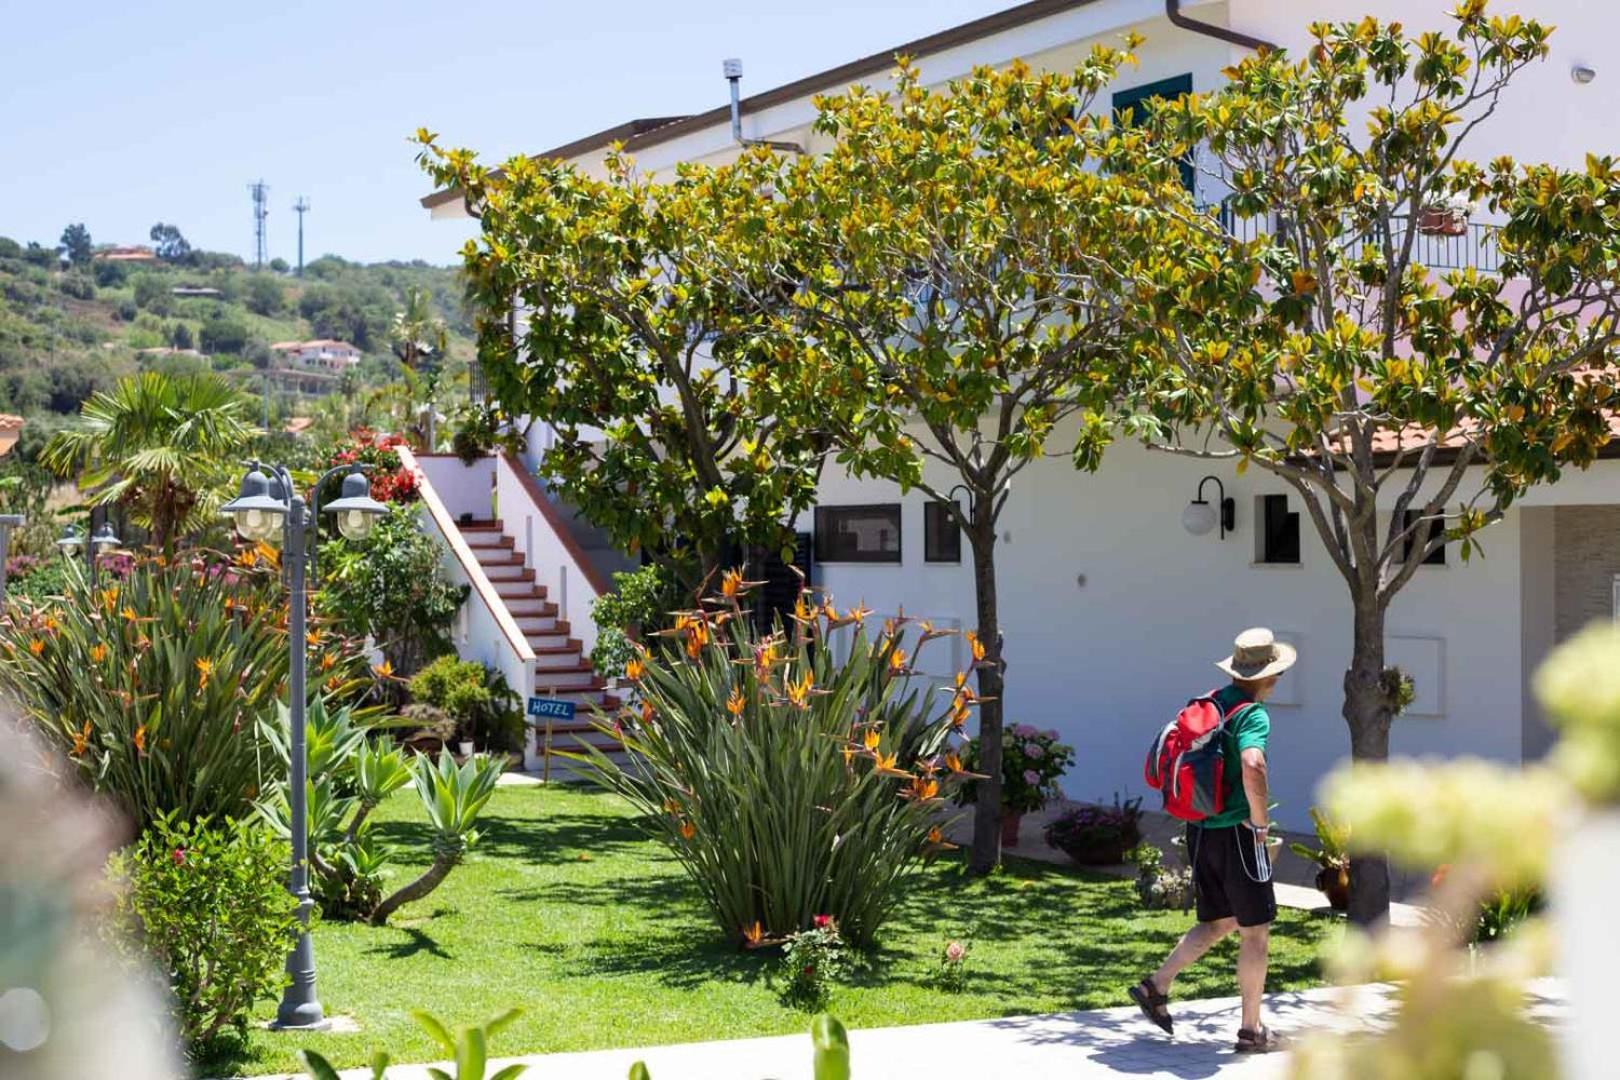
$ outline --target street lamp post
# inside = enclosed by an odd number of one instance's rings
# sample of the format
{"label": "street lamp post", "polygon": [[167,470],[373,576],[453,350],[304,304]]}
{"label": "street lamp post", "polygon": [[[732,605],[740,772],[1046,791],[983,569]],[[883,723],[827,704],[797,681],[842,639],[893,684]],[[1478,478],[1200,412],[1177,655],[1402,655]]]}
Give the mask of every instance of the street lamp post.
{"label": "street lamp post", "polygon": [[119,545],[121,541],[113,531],[110,524],[103,520],[98,530],[94,528],[96,509],[92,508],[86,529],[88,539],[76,529],[71,526],[65,528],[61,537],[56,543],[68,559],[76,558],[81,549],[85,552],[89,584],[94,588],[97,578],[99,556]]}
{"label": "street lamp post", "polygon": [[312,903],[308,883],[306,701],[306,571],[314,567],[319,529],[310,527],[322,511],[318,492],[328,478],[345,472],[339,497],[323,509],[335,515],[339,531],[348,539],[363,539],[387,506],[371,498],[364,465],[341,465],[325,473],[311,490],[309,503],[298,493],[287,469],[274,465],[268,475],[255,460],[242,480],[239,496],[221,508],[234,517],[237,531],[248,541],[282,542],[284,574],[289,590],[290,669],[289,673],[290,757],[289,777],[292,853],[289,889],[298,901],[299,933],[287,961],[288,983],[278,1009],[275,1028],[305,1030],[325,1027],[327,1023],[316,995],[313,944],[308,930]]}

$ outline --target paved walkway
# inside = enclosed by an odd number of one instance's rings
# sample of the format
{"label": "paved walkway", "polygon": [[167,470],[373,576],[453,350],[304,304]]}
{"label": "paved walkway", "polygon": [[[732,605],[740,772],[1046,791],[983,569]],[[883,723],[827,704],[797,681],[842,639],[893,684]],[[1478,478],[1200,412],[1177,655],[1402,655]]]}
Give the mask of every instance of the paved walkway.
{"label": "paved walkway", "polygon": [[[1124,1075],[1152,1078],[1266,1080],[1287,1075],[1287,1055],[1244,1056],[1233,1053],[1231,1043],[1239,1021],[1237,998],[1173,1003],[1178,1035],[1171,1040],[1145,1021],[1134,1007],[1084,1012],[851,1031],[852,1074],[860,1080],[912,1080],[925,1075],[1018,1077],[1022,1080],[1097,1080]],[[653,1080],[811,1080],[811,1050],[807,1035],[787,1036],[514,1058],[491,1064],[526,1063],[534,1080],[624,1080],[632,1063],[645,1061]],[[1386,1022],[1393,1009],[1387,986],[1276,994],[1267,999],[1267,1019],[1278,1031],[1297,1036],[1310,1032],[1364,1029]],[[1556,1025],[1564,1014],[1555,984],[1540,983],[1538,1014]],[[428,1080],[427,1065],[390,1069],[389,1080]],[[366,1070],[344,1071],[345,1079],[370,1077]]]}

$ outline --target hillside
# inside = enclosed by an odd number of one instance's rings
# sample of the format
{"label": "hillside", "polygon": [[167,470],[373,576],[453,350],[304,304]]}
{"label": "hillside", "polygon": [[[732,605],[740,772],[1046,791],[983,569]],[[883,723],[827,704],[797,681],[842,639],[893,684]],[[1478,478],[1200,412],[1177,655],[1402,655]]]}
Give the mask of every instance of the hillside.
{"label": "hillside", "polygon": [[[363,362],[337,387],[348,393],[398,377],[399,363],[390,347],[389,330],[411,287],[429,290],[434,312],[448,324],[450,363],[466,364],[473,355],[472,331],[456,270],[417,262],[361,265],[328,255],[306,265],[303,279],[270,270],[255,272],[233,256],[188,250],[170,261],[128,263],[96,258],[78,268],[66,267],[53,249],[0,237],[0,411],[29,417],[36,437],[78,411],[84,398],[122,376],[146,368],[182,371],[213,369],[240,380],[245,389],[258,392],[265,382],[259,373],[273,364],[271,342],[331,338],[352,343],[364,352]],[[282,417],[306,404],[286,391],[272,392],[272,413]]]}

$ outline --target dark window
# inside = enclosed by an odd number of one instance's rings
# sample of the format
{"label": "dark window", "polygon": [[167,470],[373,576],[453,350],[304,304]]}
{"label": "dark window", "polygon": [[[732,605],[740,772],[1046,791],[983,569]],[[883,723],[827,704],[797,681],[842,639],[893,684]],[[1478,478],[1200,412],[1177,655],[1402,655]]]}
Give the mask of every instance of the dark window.
{"label": "dark window", "polygon": [[817,507],[815,515],[815,557],[818,562],[868,562],[901,563],[901,504],[880,504],[876,505]]}
{"label": "dark window", "polygon": [[1260,537],[1262,544],[1259,561],[1263,563],[1298,564],[1301,558],[1299,513],[1288,511],[1288,497],[1283,494],[1261,496],[1261,526]]}
{"label": "dark window", "polygon": [[960,529],[950,510],[950,504],[930,500],[924,507],[924,521],[925,561],[936,563],[960,563],[962,554]]}
{"label": "dark window", "polygon": [[[1162,80],[1114,93],[1112,100],[1114,118],[1116,122],[1129,125],[1144,119],[1149,102],[1155,99],[1172,100],[1192,94],[1192,77],[1190,73]],[[1189,157],[1180,163],[1183,184],[1189,191],[1194,190],[1195,178],[1193,163]]]}
{"label": "dark window", "polygon": [[[1411,561],[1415,550],[1427,548],[1429,544],[1443,535],[1445,528],[1443,520],[1436,518],[1429,521],[1426,529],[1420,522],[1421,511],[1405,510],[1404,527],[1411,530],[1404,539],[1403,561]],[[1442,544],[1428,553],[1423,559],[1423,563],[1433,565],[1442,565],[1446,563],[1446,545]]]}

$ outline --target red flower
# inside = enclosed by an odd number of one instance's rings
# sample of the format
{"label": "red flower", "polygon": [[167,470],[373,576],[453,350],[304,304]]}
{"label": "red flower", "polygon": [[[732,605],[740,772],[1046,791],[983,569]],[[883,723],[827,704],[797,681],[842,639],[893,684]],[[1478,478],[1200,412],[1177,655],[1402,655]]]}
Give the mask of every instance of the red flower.
{"label": "red flower", "polygon": [[816,929],[824,929],[828,927],[832,924],[833,920],[832,916],[824,914],[819,914],[813,917],[813,924]]}
{"label": "red flower", "polygon": [[176,865],[182,865],[186,860],[186,849],[177,847],[172,853],[172,858]]}

